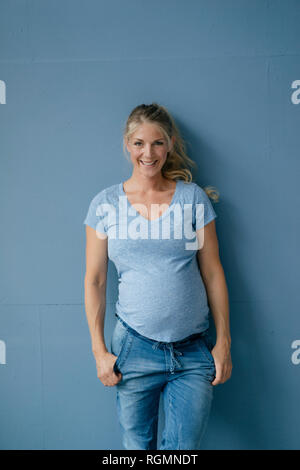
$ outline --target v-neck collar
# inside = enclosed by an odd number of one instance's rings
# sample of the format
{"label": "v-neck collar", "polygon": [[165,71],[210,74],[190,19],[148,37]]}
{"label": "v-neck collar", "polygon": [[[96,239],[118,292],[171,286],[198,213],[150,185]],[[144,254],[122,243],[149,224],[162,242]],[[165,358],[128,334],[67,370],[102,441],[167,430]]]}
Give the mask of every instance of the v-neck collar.
{"label": "v-neck collar", "polygon": [[171,207],[174,203],[177,198],[179,186],[181,182],[181,180],[176,180],[176,185],[171,202],[168,207],[159,218],[151,219],[151,220],[146,218],[139,213],[132,205],[127,197],[123,187],[123,183],[122,181],[119,185],[120,194],[126,198],[127,202],[132,209],[138,215],[147,222],[149,223],[153,223],[158,222],[168,215],[171,209]]}

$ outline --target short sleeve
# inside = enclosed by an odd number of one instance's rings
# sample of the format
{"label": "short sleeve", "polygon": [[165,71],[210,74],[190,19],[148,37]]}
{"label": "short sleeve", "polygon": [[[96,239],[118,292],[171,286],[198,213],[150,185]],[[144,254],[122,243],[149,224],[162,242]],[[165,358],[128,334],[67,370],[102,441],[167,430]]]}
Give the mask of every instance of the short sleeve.
{"label": "short sleeve", "polygon": [[90,203],[87,214],[84,220],[83,224],[88,225],[94,229],[98,232],[106,234],[107,232],[107,226],[105,222],[105,213],[103,210],[102,203],[105,203],[102,191],[94,197]]}
{"label": "short sleeve", "polygon": [[217,217],[209,197],[203,189],[198,185],[194,182],[195,188],[193,210],[193,225],[195,228],[195,230],[201,229],[210,222]]}

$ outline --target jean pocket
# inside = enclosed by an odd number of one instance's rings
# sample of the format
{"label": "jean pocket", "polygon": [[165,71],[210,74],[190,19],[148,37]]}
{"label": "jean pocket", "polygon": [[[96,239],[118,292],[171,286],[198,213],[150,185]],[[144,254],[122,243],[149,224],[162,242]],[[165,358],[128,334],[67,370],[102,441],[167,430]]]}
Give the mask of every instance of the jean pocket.
{"label": "jean pocket", "polygon": [[111,342],[111,352],[117,357],[116,361],[114,365],[114,372],[121,372],[120,368],[121,368],[125,361],[130,351],[133,338],[128,329],[118,320],[117,321],[112,335]]}
{"label": "jean pocket", "polygon": [[211,363],[214,365],[214,359],[212,354],[211,351],[212,350],[214,346],[212,341],[208,333],[204,333],[199,339],[199,343],[201,351],[202,352],[204,357]]}

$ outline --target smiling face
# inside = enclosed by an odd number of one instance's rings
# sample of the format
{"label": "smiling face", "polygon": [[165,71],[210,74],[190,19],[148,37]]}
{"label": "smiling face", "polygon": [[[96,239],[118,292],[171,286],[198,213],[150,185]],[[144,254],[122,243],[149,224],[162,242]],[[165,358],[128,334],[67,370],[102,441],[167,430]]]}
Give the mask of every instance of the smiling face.
{"label": "smiling face", "polygon": [[[147,123],[143,123],[138,128],[131,136],[129,140],[126,144],[126,148],[130,154],[134,168],[134,172],[136,171],[140,174],[152,176],[160,172],[166,160],[168,151],[172,148],[168,148],[168,143],[165,137],[158,127],[154,124]],[[174,138],[173,136],[171,146],[173,146]]]}

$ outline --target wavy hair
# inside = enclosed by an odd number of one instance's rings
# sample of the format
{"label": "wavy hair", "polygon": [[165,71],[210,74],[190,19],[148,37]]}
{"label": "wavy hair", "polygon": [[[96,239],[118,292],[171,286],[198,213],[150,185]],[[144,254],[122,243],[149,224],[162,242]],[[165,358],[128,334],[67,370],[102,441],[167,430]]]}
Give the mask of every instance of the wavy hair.
{"label": "wavy hair", "polygon": [[[193,177],[191,172],[187,167],[197,167],[196,162],[189,158],[186,152],[186,146],[184,141],[174,120],[171,115],[164,106],[158,104],[154,102],[148,105],[144,104],[136,106],[131,112],[124,127],[123,134],[123,151],[127,160],[125,140],[129,140],[131,135],[136,131],[141,124],[146,123],[154,124],[158,127],[165,137],[170,147],[172,135],[176,137],[172,149],[168,152],[166,161],[161,170],[163,177],[173,180],[181,179],[188,183],[192,181]],[[219,198],[219,194],[215,187],[210,186],[203,188],[206,193],[214,202],[218,202]]]}

